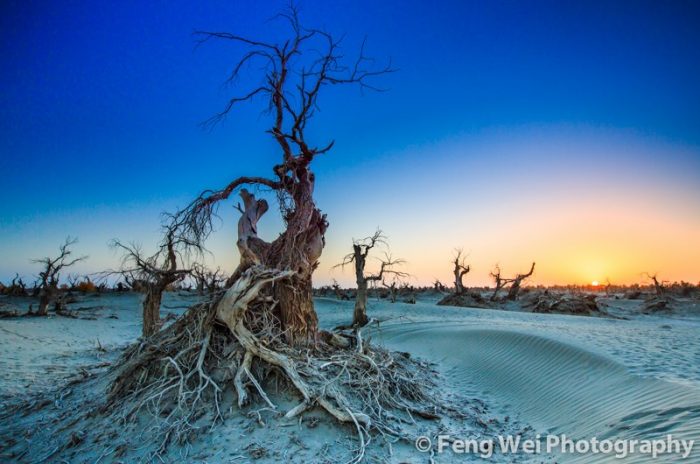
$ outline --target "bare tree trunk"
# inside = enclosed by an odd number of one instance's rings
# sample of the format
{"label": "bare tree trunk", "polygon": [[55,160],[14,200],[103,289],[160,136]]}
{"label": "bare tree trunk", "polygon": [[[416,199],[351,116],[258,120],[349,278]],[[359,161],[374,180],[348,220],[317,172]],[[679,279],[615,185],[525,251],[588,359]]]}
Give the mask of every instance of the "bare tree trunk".
{"label": "bare tree trunk", "polygon": [[160,308],[163,290],[160,286],[154,285],[150,285],[146,294],[143,304],[143,324],[142,333],[143,337],[149,337],[158,332],[160,324]]}
{"label": "bare tree trunk", "polygon": [[455,288],[455,292],[457,295],[461,295],[466,292],[463,283],[463,278],[466,274],[470,272],[470,266],[465,264],[465,258],[462,254],[462,249],[457,249],[456,252],[455,257],[453,262],[454,266],[453,272],[454,274]]}
{"label": "bare tree trunk", "polygon": [[507,297],[508,300],[516,300],[519,292],[521,288],[521,284],[524,280],[528,278],[533,274],[535,266],[534,261],[529,272],[525,274],[519,274],[514,278],[509,290]]}
{"label": "bare tree trunk", "polygon": [[501,271],[499,265],[496,265],[495,270],[490,273],[490,274],[494,279],[495,286],[494,291],[490,298],[490,301],[496,301],[499,292],[509,281],[501,277]]}
{"label": "bare tree trunk", "polygon": [[[311,196],[313,188],[312,180],[308,180],[295,202],[296,207],[287,219],[287,229],[274,241],[269,244],[257,236],[257,222],[267,210],[268,206],[266,200],[256,200],[254,196],[243,188],[240,193],[244,203],[243,214],[239,220],[237,245],[241,256],[240,264],[228,281],[229,286],[239,278],[250,266],[260,264],[273,269],[294,271],[295,274],[282,281],[276,282],[272,288],[272,297],[279,302],[280,317],[283,329],[290,344],[302,345],[315,342],[318,334],[318,319],[314,308],[312,296],[312,274],[317,266],[325,241],[323,236],[327,227],[325,218],[316,207]],[[311,172],[307,171],[304,178],[313,179]]]}
{"label": "bare tree trunk", "polygon": [[38,308],[37,315],[44,316],[48,315],[48,307],[50,303],[50,290],[47,288],[42,288],[39,292],[39,304]]}
{"label": "bare tree trunk", "polygon": [[361,246],[354,243],[353,248],[354,261],[356,276],[357,292],[355,300],[355,304],[352,323],[352,327],[361,327],[367,324],[368,320],[366,313],[367,300],[368,296],[368,282],[364,274],[364,270],[366,262],[366,255],[363,254]]}
{"label": "bare tree trunk", "polygon": [[394,281],[389,287],[390,295],[390,299],[391,303],[395,303],[397,300],[397,291],[396,284]]}
{"label": "bare tree trunk", "polygon": [[663,296],[665,293],[665,288],[663,284],[659,282],[656,274],[649,276],[653,282],[655,290],[657,296]]}
{"label": "bare tree trunk", "polygon": [[464,288],[462,280],[459,276],[459,273],[456,269],[455,274],[455,292],[458,296],[464,293]]}
{"label": "bare tree trunk", "polygon": [[516,300],[521,286],[519,281],[514,281],[510,287],[508,293],[506,297],[507,300]]}
{"label": "bare tree trunk", "polygon": [[356,296],[352,324],[353,327],[361,327],[367,324],[368,320],[366,310],[368,294],[368,288],[367,281],[363,279],[362,282],[358,281],[357,295]]}

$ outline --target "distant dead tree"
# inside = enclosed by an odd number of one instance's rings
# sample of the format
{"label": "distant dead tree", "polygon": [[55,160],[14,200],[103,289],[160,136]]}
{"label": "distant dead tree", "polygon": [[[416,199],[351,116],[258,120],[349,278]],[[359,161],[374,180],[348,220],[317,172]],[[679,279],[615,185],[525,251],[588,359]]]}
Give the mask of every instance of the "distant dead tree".
{"label": "distant dead tree", "polygon": [[455,288],[455,294],[460,295],[464,293],[465,289],[463,283],[463,279],[466,274],[470,272],[470,266],[466,262],[466,256],[463,256],[463,251],[460,249],[456,249],[454,258],[453,263],[454,268],[453,269]]}
{"label": "distant dead tree", "polygon": [[357,292],[352,323],[351,327],[362,327],[368,323],[366,312],[368,293],[368,284],[382,281],[386,275],[392,275],[395,277],[404,277],[409,275],[394,268],[405,263],[400,259],[393,259],[387,252],[382,260],[380,258],[380,268],[378,272],[374,274],[365,274],[365,269],[370,251],[379,245],[387,245],[386,239],[381,230],[377,230],[373,235],[362,239],[353,241],[353,252],[348,254],[344,257],[342,262],[335,266],[343,268],[353,262],[354,266],[357,286]]}
{"label": "distant dead tree", "polygon": [[660,282],[657,277],[657,273],[651,274],[647,272],[643,273],[646,275],[648,279],[650,279],[653,283],[655,290],[657,296],[663,296],[666,292],[666,282],[664,281]]}
{"label": "distant dead tree", "polygon": [[76,289],[80,279],[80,275],[71,273],[67,277],[68,286],[69,290],[74,290]]}
{"label": "distant dead tree", "polygon": [[139,245],[133,244],[125,244],[115,238],[110,245],[123,252],[121,269],[117,273],[122,275],[133,289],[140,289],[146,293],[143,302],[143,322],[142,333],[143,337],[149,337],[157,333],[160,327],[160,309],[163,292],[171,285],[181,280],[191,273],[191,269],[182,269],[178,263],[182,261],[180,247],[190,245],[177,235],[173,227],[165,227],[165,236],[157,252],[150,256],[146,256]]}
{"label": "distant dead tree", "polygon": [[390,301],[393,303],[395,303],[397,299],[398,290],[397,285],[397,280],[393,279],[391,283],[387,285],[386,281],[382,280],[382,286],[388,289],[389,293]]}
{"label": "distant dead tree", "polygon": [[612,292],[612,284],[609,278],[610,277],[606,277],[605,284],[605,290],[606,296],[610,296]]}
{"label": "distant dead tree", "polygon": [[203,295],[205,291],[207,279],[207,271],[206,267],[200,264],[196,263],[192,266],[191,276],[195,282],[195,287],[198,294]]}
{"label": "distant dead tree", "polygon": [[436,292],[441,292],[445,291],[445,287],[444,284],[442,284],[440,280],[436,279],[435,280],[433,284],[433,287]]}
{"label": "distant dead tree", "polygon": [[218,267],[214,270],[210,270],[204,265],[196,263],[192,266],[191,275],[195,281],[197,292],[201,295],[205,294],[205,290],[209,293],[213,293],[220,288],[220,287],[226,280],[223,271]]}
{"label": "distant dead tree", "polygon": [[39,305],[37,315],[44,316],[48,314],[48,305],[55,299],[59,292],[58,285],[61,271],[72,266],[78,262],[85,260],[88,256],[83,256],[71,259],[72,251],[70,248],[77,242],[77,238],[67,237],[65,241],[59,248],[59,255],[55,258],[47,257],[33,260],[33,262],[42,265],[43,269],[39,274],[38,284],[39,294]]}
{"label": "distant dead tree", "polygon": [[398,292],[404,296],[403,302],[411,304],[416,304],[416,290],[413,286],[409,286],[408,284],[404,282],[399,289]]}
{"label": "distant dead tree", "polygon": [[510,285],[508,293],[506,297],[507,300],[516,300],[520,291],[522,283],[534,273],[535,262],[533,262],[530,269],[527,273],[518,274],[513,278],[502,278],[500,267],[497,263],[494,270],[490,274],[494,280],[495,288],[490,300],[495,301],[500,290],[502,290],[506,285]]}
{"label": "distant dead tree", "polygon": [[495,286],[494,291],[490,298],[491,301],[495,301],[499,292],[501,291],[503,287],[509,283],[509,281],[501,276],[501,272],[500,265],[496,263],[494,270],[490,272],[490,276],[494,279]]}
{"label": "distant dead tree", "polygon": [[349,300],[349,297],[346,292],[342,291],[339,284],[336,279],[333,279],[331,287],[337,299],[342,300]]}
{"label": "distant dead tree", "polygon": [[27,294],[26,285],[21,278],[17,272],[8,287],[4,287],[3,294],[10,296],[26,296]]}
{"label": "distant dead tree", "polygon": [[206,288],[209,293],[213,293],[220,289],[221,285],[225,283],[227,279],[225,278],[224,273],[218,266],[215,270],[211,270],[207,273]]}
{"label": "distant dead tree", "polygon": [[534,272],[535,266],[535,262],[533,262],[530,269],[527,273],[517,274],[515,278],[511,279],[511,284],[506,298],[509,300],[516,300],[521,287],[522,282],[529,278]]}

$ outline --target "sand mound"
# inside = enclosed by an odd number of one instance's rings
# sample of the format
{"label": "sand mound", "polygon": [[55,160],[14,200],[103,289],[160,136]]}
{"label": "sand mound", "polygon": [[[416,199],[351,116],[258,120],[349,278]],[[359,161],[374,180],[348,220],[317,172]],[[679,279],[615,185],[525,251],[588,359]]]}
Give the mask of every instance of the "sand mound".
{"label": "sand mound", "polygon": [[[545,429],[575,437],[622,438],[663,438],[669,433],[679,439],[697,439],[700,435],[700,396],[697,389],[653,378],[642,377],[629,373],[624,366],[608,358],[574,345],[526,333],[502,330],[481,330],[458,324],[425,323],[384,329],[383,334],[385,344],[397,349],[408,346],[420,347],[422,356],[433,357],[443,356],[445,365],[452,366],[450,381],[464,389],[488,392],[493,402],[506,404],[508,409],[521,411],[520,418],[540,430]],[[604,462],[604,457],[592,455],[577,457],[568,455],[561,462]],[[652,458],[635,456],[621,462],[652,462]],[[621,461],[611,456],[609,462]],[[696,449],[692,457],[700,455]]]}
{"label": "sand mound", "polygon": [[452,293],[447,295],[437,302],[437,305],[446,306],[481,308],[490,308],[491,306],[487,300],[478,293],[474,292],[468,292],[470,293],[456,294]]}
{"label": "sand mound", "polygon": [[596,300],[596,295],[556,295],[548,293],[541,293],[539,294],[533,294],[524,299],[522,305],[523,309],[536,313],[581,315],[582,316],[608,316],[607,312],[600,308]]}

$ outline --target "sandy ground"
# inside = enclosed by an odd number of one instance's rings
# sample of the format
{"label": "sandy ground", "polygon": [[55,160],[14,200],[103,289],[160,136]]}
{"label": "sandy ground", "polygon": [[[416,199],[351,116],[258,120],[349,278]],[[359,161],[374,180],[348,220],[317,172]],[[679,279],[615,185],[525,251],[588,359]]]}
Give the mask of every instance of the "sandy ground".
{"label": "sandy ground", "polygon": [[[439,295],[426,295],[413,305],[370,299],[368,314],[382,322],[372,331],[372,340],[438,363],[447,395],[454,395],[480,421],[496,424],[486,432],[476,423],[443,423],[440,432],[466,439],[491,433],[560,434],[582,438],[654,439],[668,435],[699,441],[687,463],[700,459],[700,312],[692,303],[676,314],[641,315],[641,300],[602,300],[610,312],[626,319],[524,313],[516,310],[456,308],[435,305]],[[0,320],[0,406],[57,389],[71,378],[96,376],[118,355],[120,348],[138,338],[141,328],[138,294],[84,296],[70,306],[82,316],[78,319],[55,317]],[[351,429],[336,425],[317,412],[294,424],[283,424],[266,411],[249,415],[250,411],[232,412],[229,419],[192,448],[171,451],[172,462],[348,462],[356,445]],[[52,454],[52,445],[40,446],[23,456],[5,460],[25,462],[116,462],[109,453],[119,446],[128,447],[123,463],[140,459],[148,447],[127,431],[114,439],[114,448],[82,446],[79,450]],[[376,440],[370,447],[366,462],[430,462],[430,455],[417,452],[410,444]],[[318,297],[317,308],[322,326],[330,328],[350,320],[353,302]],[[494,455],[490,462],[605,462],[607,457],[586,455],[544,456]],[[0,438],[20,427],[35,428],[52,418],[32,414],[0,423]],[[198,297],[167,294],[162,312],[179,314]],[[486,462],[473,455],[456,455],[448,453],[433,456],[434,462]],[[19,435],[14,443],[0,442],[0,456],[21,445]],[[280,391],[274,398],[282,409],[295,401]],[[0,303],[26,308],[30,300],[4,300]],[[79,399],[53,398],[65,402],[65,408],[80,406]],[[645,456],[634,456],[623,462],[653,462]],[[426,434],[435,440],[436,431],[426,426]],[[654,462],[675,462],[670,455]],[[620,461],[608,455],[609,462]]]}

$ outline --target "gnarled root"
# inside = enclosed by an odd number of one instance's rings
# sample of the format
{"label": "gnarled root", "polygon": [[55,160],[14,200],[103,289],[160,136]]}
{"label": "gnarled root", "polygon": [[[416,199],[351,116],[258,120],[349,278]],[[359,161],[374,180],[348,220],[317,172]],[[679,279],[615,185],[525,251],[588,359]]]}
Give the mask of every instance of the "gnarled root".
{"label": "gnarled root", "polygon": [[270,375],[280,375],[300,394],[301,402],[285,413],[285,417],[291,419],[314,407],[319,407],[336,419],[355,428],[359,434],[360,446],[356,458],[362,456],[372,430],[392,437],[410,438],[404,427],[415,423],[414,416],[435,420],[442,411],[451,412],[435,393],[435,372],[429,365],[412,359],[406,353],[395,353],[370,345],[358,331],[353,339],[334,334],[325,334],[315,347],[295,348],[283,342],[284,335],[274,317],[276,302],[270,296],[269,286],[292,275],[292,271],[282,271],[255,265],[246,270],[218,300],[192,307],[177,321],[154,337],[128,348],[114,372],[115,379],[109,392],[105,411],[117,412],[124,421],[134,421],[139,412],[147,411],[157,418],[161,444],[155,454],[162,453],[171,441],[186,443],[202,430],[206,419],[211,427],[223,419],[221,404],[225,390],[234,391],[240,408],[251,402],[251,394],[255,393],[273,409],[277,409],[263,389]]}
{"label": "gnarled root", "polygon": [[[218,319],[225,323],[246,351],[244,359],[255,356],[281,369],[294,386],[303,397],[302,405],[307,406],[316,403],[337,419],[343,422],[357,422],[367,427],[371,424],[369,417],[360,413],[353,414],[348,408],[347,403],[339,392],[318,392],[302,379],[293,360],[284,354],[266,347],[258,339],[245,325],[244,317],[249,305],[259,294],[263,286],[276,280],[291,276],[293,272],[287,271],[283,272],[256,267],[252,267],[228,290],[217,306],[216,312]],[[306,408],[297,406],[289,417],[296,415]],[[240,368],[247,369],[244,362]],[[239,390],[239,403],[242,396]],[[263,398],[267,397],[262,393]]]}

